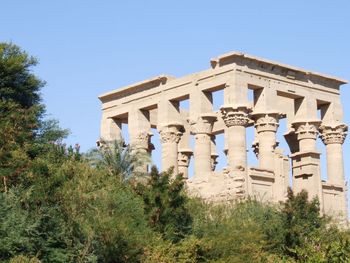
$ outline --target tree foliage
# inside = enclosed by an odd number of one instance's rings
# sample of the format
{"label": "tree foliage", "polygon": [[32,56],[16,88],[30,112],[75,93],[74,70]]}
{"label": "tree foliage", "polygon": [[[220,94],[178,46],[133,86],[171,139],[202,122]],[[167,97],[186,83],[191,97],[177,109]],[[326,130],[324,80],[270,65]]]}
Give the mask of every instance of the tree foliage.
{"label": "tree foliage", "polygon": [[159,174],[157,167],[153,166],[149,175],[149,179],[146,184],[138,183],[135,192],[143,198],[145,213],[147,215],[149,224],[153,229],[162,234],[164,238],[174,242],[178,242],[191,232],[191,228],[192,218],[186,206],[189,198],[184,194],[184,182],[181,175],[174,176],[172,168],[168,171]]}
{"label": "tree foliage", "polygon": [[139,262],[143,253],[143,249],[152,238],[153,232],[148,226],[143,211],[143,207],[142,200],[133,193],[131,186],[120,181],[119,178],[104,171],[98,171],[90,166],[87,162],[83,162],[78,165],[74,162],[62,167],[62,174],[70,173],[71,180],[66,182],[59,192],[62,197],[62,207],[69,220],[69,224],[78,226],[80,230],[79,234],[83,237],[84,243],[84,252],[78,257],[80,261],[85,261],[87,257],[94,257],[99,262]]}
{"label": "tree foliage", "polygon": [[40,90],[44,83],[32,73],[32,69],[37,63],[36,59],[30,56],[16,45],[5,43],[0,43],[0,174],[2,187],[0,191],[7,191],[8,187],[21,183],[33,159],[40,154],[44,154],[48,142],[53,143],[63,138],[67,135],[67,131],[59,128],[57,122],[53,120],[42,120],[45,107],[41,103]]}
{"label": "tree foliage", "polygon": [[16,45],[5,43],[0,43],[0,100],[4,101],[13,102],[19,105],[21,108],[28,109],[34,106],[40,105],[41,98],[39,93],[44,84],[44,83],[32,73],[33,66],[37,65],[37,60],[33,57],[29,55]]}
{"label": "tree foliage", "polygon": [[104,169],[109,174],[113,176],[117,177],[122,181],[129,180],[134,175],[141,176],[145,174],[138,172],[138,168],[139,168],[149,163],[149,158],[146,154],[141,153],[134,149],[129,145],[125,145],[123,140],[117,140],[108,143],[100,140],[100,148],[91,150],[86,156],[90,161],[91,165],[92,165],[99,169]]}
{"label": "tree foliage", "polygon": [[319,202],[317,198],[313,199],[310,203],[308,200],[308,193],[304,190],[295,196],[292,190],[289,187],[288,192],[288,198],[283,207],[282,212],[284,215],[284,223],[286,231],[285,236],[285,244],[287,249],[296,247],[301,245],[306,238],[310,237],[310,234],[315,232],[316,230],[320,228],[326,223],[324,219],[320,217],[320,211]]}

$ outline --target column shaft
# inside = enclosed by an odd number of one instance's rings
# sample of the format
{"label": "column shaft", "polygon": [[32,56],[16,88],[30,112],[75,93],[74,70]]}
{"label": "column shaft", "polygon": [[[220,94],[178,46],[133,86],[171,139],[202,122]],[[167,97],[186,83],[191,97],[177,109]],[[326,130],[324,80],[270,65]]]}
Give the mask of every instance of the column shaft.
{"label": "column shaft", "polygon": [[174,168],[174,174],[176,175],[178,172],[178,144],[182,134],[179,130],[181,129],[181,125],[175,124],[170,124],[161,128],[160,133],[162,148],[162,170],[165,171],[172,167]]}
{"label": "column shaft", "polygon": [[276,113],[269,112],[271,113],[261,113],[253,114],[253,117],[256,121],[255,126],[258,139],[258,145],[259,149],[258,152],[259,164],[260,168],[269,169],[273,169],[274,160],[275,156],[276,138],[276,132],[279,126],[278,122],[280,113]]}
{"label": "column shaft", "polygon": [[329,205],[325,208],[326,212],[332,213],[333,218],[338,219],[341,224],[345,226],[348,224],[347,199],[347,192],[344,171],[343,156],[342,145],[344,142],[347,134],[348,128],[345,124],[330,121],[329,125],[325,124],[321,125],[320,129],[321,135],[320,137],[326,146],[327,156],[327,165],[328,183],[335,189],[333,190],[334,194],[333,201],[330,196],[327,196]]}
{"label": "column shaft", "polygon": [[169,169],[170,167],[174,167],[174,173],[177,173],[178,171],[177,156],[178,155],[177,144],[176,142],[169,142],[165,143],[162,143],[162,170],[165,171]]}
{"label": "column shaft", "polygon": [[342,146],[341,144],[327,144],[326,146],[327,158],[327,170],[328,178],[329,182],[340,185],[343,185],[345,180],[344,175],[343,157]]}
{"label": "column shaft", "polygon": [[312,138],[303,138],[305,139],[300,139],[299,142],[299,146],[300,152],[315,151],[316,147],[316,140]]}
{"label": "column shaft", "polygon": [[259,164],[261,168],[273,169],[274,159],[274,151],[276,143],[276,136],[275,132],[271,131],[266,131],[261,134],[261,138],[259,141]]}
{"label": "column shaft", "polygon": [[203,113],[195,120],[189,120],[191,127],[191,131],[195,136],[194,159],[194,177],[193,179],[196,183],[204,181],[208,181],[212,174],[211,143],[211,134],[214,122],[217,120],[216,114],[210,113]]}
{"label": "column shaft", "polygon": [[195,176],[195,180],[198,181],[208,181],[212,170],[211,167],[211,142],[210,135],[203,133],[199,134],[195,134],[195,143],[194,156],[195,164],[194,162]]}
{"label": "column shaft", "polygon": [[243,168],[246,169],[247,163],[246,131],[245,126],[230,126],[228,129],[228,145],[229,149],[228,153],[229,163],[232,169],[239,169]]}
{"label": "column shaft", "polygon": [[228,141],[228,160],[229,166],[232,170],[236,170],[245,171],[245,175],[246,177],[247,165],[247,158],[246,135],[246,127],[250,120],[248,115],[249,109],[245,106],[237,106],[225,105],[221,107],[221,111],[222,117],[227,127],[228,135],[227,137]]}
{"label": "column shaft", "polygon": [[344,170],[342,145],[346,137],[348,128],[345,124],[333,124],[331,125],[321,125],[320,129],[321,133],[321,138],[323,142],[326,146],[327,156],[327,170],[328,178],[329,182],[340,185],[343,185],[345,182]]}
{"label": "column shaft", "polygon": [[311,199],[318,196],[322,212],[323,206],[323,195],[321,179],[320,168],[320,154],[316,148],[316,141],[318,134],[319,121],[315,120],[311,120],[309,121],[305,121],[293,122],[293,126],[295,129],[295,133],[297,137],[299,147],[299,151],[291,155],[292,159],[293,167],[293,188],[295,192],[299,192],[304,188],[309,194],[309,198]]}
{"label": "column shaft", "polygon": [[130,144],[132,152],[132,154],[136,154],[141,162],[139,162],[139,166],[134,168],[137,173],[138,172],[143,173],[147,173],[148,171],[149,159],[150,161],[151,154],[150,150],[151,140],[152,133],[144,131],[133,135],[130,139]]}

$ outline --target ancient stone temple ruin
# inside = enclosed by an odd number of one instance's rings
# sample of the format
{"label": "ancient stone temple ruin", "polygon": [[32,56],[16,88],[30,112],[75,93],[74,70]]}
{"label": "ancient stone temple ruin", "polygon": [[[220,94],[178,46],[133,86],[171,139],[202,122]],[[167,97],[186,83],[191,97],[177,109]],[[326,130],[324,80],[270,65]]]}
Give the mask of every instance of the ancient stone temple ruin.
{"label": "ancient stone temple ruin", "polygon": [[[240,53],[234,52],[212,59],[209,69],[178,78],[163,75],[104,94],[99,97],[102,102],[102,111],[101,138],[106,141],[122,139],[122,124],[128,124],[129,143],[137,150],[151,155],[154,147],[151,142],[152,128],[160,134],[162,171],[174,166],[175,172],[183,173],[184,178],[188,178],[189,163],[193,161],[194,173],[187,181],[188,188],[192,193],[213,201],[227,200],[255,196],[266,201],[276,202],[285,200],[287,188],[290,184],[296,193],[306,188],[310,197],[319,197],[322,213],[337,215],[344,219],[347,217],[347,189],[343,165],[342,145],[347,133],[347,127],[343,122],[343,114],[340,99],[340,85],[345,84],[344,80]],[[227,167],[220,171],[215,170],[217,156],[216,137],[224,133],[225,153],[227,160]],[[321,180],[320,153],[315,145],[319,137],[326,147],[327,171],[327,180]],[[278,147],[276,136],[277,129],[283,129],[284,138],[289,146],[289,155],[284,154],[284,150]],[[213,109],[213,93],[223,89],[223,104],[218,111]],[[255,167],[248,166],[247,150],[251,145],[260,163]],[[247,143],[246,129],[254,126],[255,136],[254,140]],[[185,100],[189,100],[189,109],[181,109],[179,105]],[[194,147],[190,143],[190,136],[194,137]],[[282,121],[287,124],[279,128]],[[254,93],[250,99],[247,93]]]}

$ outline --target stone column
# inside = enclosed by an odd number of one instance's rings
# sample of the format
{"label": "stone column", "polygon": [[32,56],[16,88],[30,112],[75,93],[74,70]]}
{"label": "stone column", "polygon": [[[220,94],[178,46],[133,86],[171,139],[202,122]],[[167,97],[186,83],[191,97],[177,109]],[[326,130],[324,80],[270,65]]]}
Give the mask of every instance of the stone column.
{"label": "stone column", "polygon": [[296,138],[297,138],[299,151],[291,155],[293,166],[293,188],[295,192],[299,192],[303,189],[307,190],[309,194],[310,199],[317,196],[319,198],[322,211],[323,200],[321,179],[320,172],[320,154],[316,148],[316,141],[318,134],[318,129],[320,121],[314,120],[308,121],[299,121],[292,124],[295,130]]}
{"label": "stone column", "polygon": [[245,106],[239,107],[227,106],[223,106],[221,109],[222,117],[227,127],[228,137],[228,162],[232,170],[246,171],[247,169],[247,158],[246,135],[246,127],[250,120],[248,115],[249,109]]}
{"label": "stone column", "polygon": [[289,185],[289,179],[290,161],[288,157],[284,155],[284,151],[280,148],[276,148],[275,150],[274,171],[275,181],[273,187],[273,194],[276,202],[277,201],[285,201],[287,197],[287,189]]}
{"label": "stone column", "polygon": [[178,172],[178,144],[180,140],[182,133],[181,131],[183,126],[181,124],[177,123],[169,123],[171,124],[163,125],[160,129],[160,138],[162,146],[162,170],[165,171],[172,167],[174,168],[174,174],[175,176]]}
{"label": "stone column", "polygon": [[138,172],[144,172],[144,173],[148,172],[148,166],[150,158],[149,151],[150,146],[151,142],[151,137],[153,134],[149,131],[151,130],[149,118],[149,112],[145,110],[137,109],[134,108],[129,111],[128,116],[129,139],[132,152],[138,154],[140,162],[140,166],[135,170]]}
{"label": "stone column", "polygon": [[259,164],[260,168],[267,169],[273,169],[274,160],[275,156],[274,157],[274,152],[276,145],[276,134],[278,126],[279,114],[277,113],[269,113],[265,114],[259,114],[252,116],[255,120],[255,128],[258,135],[258,152]]}
{"label": "stone column", "polygon": [[178,155],[178,172],[182,174],[184,179],[188,179],[188,169],[190,161],[190,159],[193,153],[191,149],[180,149]]}
{"label": "stone column", "polygon": [[323,142],[326,146],[327,156],[327,167],[328,181],[334,184],[343,186],[345,182],[343,159],[342,143],[343,144],[347,134],[348,128],[345,124],[336,124],[330,125],[324,124],[320,126],[321,135],[320,136]]}
{"label": "stone column", "polygon": [[131,148],[133,153],[137,154],[141,159],[142,157],[142,166],[140,162],[140,167],[136,167],[136,172],[147,173],[148,171],[148,166],[150,161],[151,151],[153,145],[151,142],[151,137],[154,135],[150,132],[144,131],[141,131],[134,137],[130,143]]}
{"label": "stone column", "polygon": [[145,154],[150,152],[151,138],[154,135],[150,132],[144,131],[140,131],[135,138],[134,137],[131,143],[131,147],[136,151],[141,152]]}
{"label": "stone column", "polygon": [[327,207],[325,207],[326,213],[331,213],[334,219],[338,219],[342,226],[348,226],[347,203],[347,189],[344,172],[343,156],[342,145],[347,135],[348,127],[344,124],[336,123],[338,124],[323,124],[320,128],[321,134],[320,136],[323,142],[326,146],[327,158],[327,172],[328,178],[327,182],[328,186],[328,191],[332,188],[332,195],[327,195],[328,200],[329,198]]}
{"label": "stone column", "polygon": [[210,177],[212,173],[211,148],[211,134],[213,125],[217,118],[216,114],[210,113],[205,114],[201,114],[196,120],[190,120],[190,124],[192,128],[192,132],[195,136],[194,163],[194,175],[193,182],[198,183],[203,182],[208,182]]}
{"label": "stone column", "polygon": [[294,122],[293,125],[295,127],[298,143],[299,141],[299,151],[302,152],[316,151],[316,141],[318,134],[319,121],[303,121],[299,122]]}

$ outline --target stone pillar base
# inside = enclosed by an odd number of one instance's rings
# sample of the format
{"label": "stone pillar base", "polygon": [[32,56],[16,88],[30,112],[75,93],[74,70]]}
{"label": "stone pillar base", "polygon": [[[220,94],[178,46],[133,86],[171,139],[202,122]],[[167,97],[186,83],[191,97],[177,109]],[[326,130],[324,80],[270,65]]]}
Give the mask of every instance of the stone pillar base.
{"label": "stone pillar base", "polygon": [[187,186],[190,194],[193,196],[199,197],[209,202],[223,202],[228,201],[239,200],[247,197],[246,190],[246,181],[245,177],[236,173],[240,171],[231,171],[227,169],[220,172],[214,172],[208,181],[202,181],[202,182],[187,180]]}
{"label": "stone pillar base", "polygon": [[321,186],[320,163],[320,152],[314,151],[306,151],[304,152],[299,152],[295,153],[290,156],[292,160],[293,185],[293,190],[297,193],[303,190],[303,189],[307,191],[309,196],[310,201],[314,196],[318,198],[322,209],[323,198]]}

